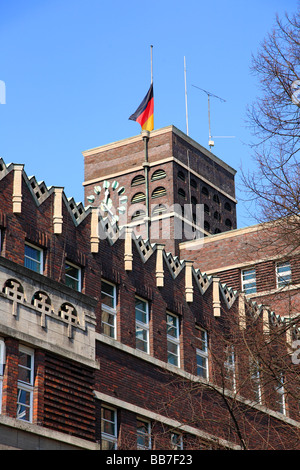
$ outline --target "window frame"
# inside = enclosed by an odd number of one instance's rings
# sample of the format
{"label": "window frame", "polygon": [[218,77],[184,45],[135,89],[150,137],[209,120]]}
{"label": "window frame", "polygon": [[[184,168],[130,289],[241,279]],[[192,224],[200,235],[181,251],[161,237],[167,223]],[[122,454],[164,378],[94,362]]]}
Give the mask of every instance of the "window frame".
{"label": "window frame", "polygon": [[[67,260],[65,262],[65,282],[67,286],[73,289],[78,292],[81,292],[82,288],[82,268],[75,264]],[[77,269],[78,273],[78,277],[77,279],[74,277],[67,274],[66,267],[68,266],[72,268]],[[76,281],[78,285],[78,288],[72,287],[71,285],[67,284],[67,279],[71,279],[72,281]]]}
{"label": "window frame", "polygon": [[[292,276],[291,265],[289,261],[285,261],[281,262],[277,262],[275,267],[276,281],[276,287],[279,288],[283,288],[291,284],[292,280]],[[278,268],[285,266],[287,265],[289,266],[289,270],[287,270],[287,274],[283,277],[287,277],[285,276],[289,275],[289,279],[287,282],[279,273]]]}
{"label": "window frame", "polygon": [[[34,380],[34,350],[23,345],[20,345],[19,348],[18,371],[17,392],[18,390],[17,397],[17,402],[16,419],[27,422],[32,422],[33,410],[33,402]],[[31,359],[31,367],[29,368],[20,364],[20,353],[27,354]],[[30,380],[27,382],[23,380],[20,380],[19,375],[20,369],[25,369],[30,371]],[[25,419],[19,416],[18,417],[19,409],[23,407],[29,410],[29,419]],[[25,394],[29,393],[29,404],[23,401],[19,401],[19,397],[21,396],[21,392],[25,392]]]}
{"label": "window frame", "polygon": [[254,359],[252,358],[250,361],[250,377],[252,386],[252,390],[255,396],[255,399],[257,403],[262,404],[262,396],[261,375],[261,371],[259,363]]}
{"label": "window frame", "polygon": [[131,187],[135,187],[140,185],[145,184],[145,176],[142,174],[138,174],[134,176],[131,182]]}
{"label": "window frame", "polygon": [[165,187],[163,186],[158,186],[152,191],[151,195],[151,199],[157,199],[155,198],[163,197],[167,195],[167,191]]}
{"label": "window frame", "polygon": [[[150,353],[149,334],[150,330],[149,319],[150,319],[149,312],[149,302],[146,300],[138,296],[135,296],[135,325],[136,345],[136,349],[145,353],[148,354]],[[137,319],[137,307],[136,305],[137,301],[142,302],[146,305],[146,311],[145,311],[138,309],[138,310],[146,315],[147,323],[145,323]],[[146,333],[146,341],[139,339],[139,341],[143,341],[146,345],[146,350],[137,347],[137,340],[138,340],[137,336],[138,328],[142,330]]]}
{"label": "window frame", "polygon": [[[256,269],[254,268],[246,268],[248,269],[243,269],[241,272],[241,276],[242,290],[245,294],[246,295],[254,294],[257,293],[256,276]],[[244,275],[247,273],[251,273],[249,272],[254,272],[254,274],[255,286],[252,286],[247,289],[247,286],[252,283],[253,283],[252,278],[248,279],[244,279]]]}
{"label": "window frame", "polygon": [[158,169],[154,171],[151,177],[151,182],[158,181],[158,180],[166,178],[167,174],[166,174],[165,170],[161,169]]}
{"label": "window frame", "polygon": [[3,381],[4,372],[5,358],[5,342],[3,338],[0,338],[0,413],[1,415],[2,407],[2,399]]}
{"label": "window frame", "polygon": [[[180,320],[178,316],[168,311],[166,313],[167,341],[167,362],[172,365],[176,367],[180,367]],[[168,334],[169,326],[175,330],[176,336]],[[170,351],[168,346],[170,342],[176,349],[176,353]],[[177,364],[174,363],[169,360],[169,356],[170,354],[176,358],[177,360]],[[175,321],[175,326],[171,325],[168,321],[168,317],[172,317]]]}
{"label": "window frame", "polygon": [[[183,450],[183,438],[182,434],[174,431],[172,431],[171,434],[170,438],[171,444],[171,449],[174,450]],[[175,435],[177,437],[179,442],[174,442],[173,439]]]}
{"label": "window frame", "polygon": [[[114,408],[109,407],[109,406],[104,405],[102,406],[101,407],[101,450],[117,450],[118,432],[117,410]],[[112,423],[114,428],[114,434],[110,434],[104,431],[103,430],[104,426],[104,422]],[[104,418],[103,413],[104,410],[109,411],[113,413],[113,419],[112,421]],[[113,449],[103,449],[103,441],[110,443],[113,445]]]}
{"label": "window frame", "polygon": [[[24,266],[29,269],[40,274],[43,274],[44,256],[44,250],[40,247],[31,243],[26,241],[24,247]],[[40,254],[40,260],[34,260],[36,259],[30,257],[26,252],[26,247],[33,249]],[[26,264],[26,260],[30,261],[32,263],[36,263],[38,267],[39,265],[39,270],[34,269]]]}
{"label": "window frame", "polygon": [[281,372],[277,380],[277,385],[275,386],[276,398],[276,404],[277,404],[279,408],[278,412],[286,416],[287,412],[286,401],[286,394],[284,384],[285,381],[284,374]]}
{"label": "window frame", "polygon": [[[231,345],[226,348],[226,359],[224,363],[225,373],[224,377],[226,381],[226,386],[229,382],[230,384],[230,389],[234,392],[236,392],[236,367],[235,352],[234,347]],[[229,388],[228,385],[227,388]]]}
{"label": "window frame", "polygon": [[[108,337],[115,339],[117,338],[117,321],[116,323],[117,317],[117,290],[116,285],[106,280],[102,279],[101,280],[101,313],[102,311],[101,318],[101,333]],[[103,283],[104,283],[112,287],[113,287],[113,294],[111,297],[110,294],[104,293],[113,299],[113,307],[111,307],[107,305],[102,302],[102,295],[103,291],[102,289]],[[113,321],[113,324],[103,321],[103,311],[112,317]],[[105,333],[104,330],[103,324],[112,329],[113,333],[113,335]]]}
{"label": "window frame", "polygon": [[[136,435],[137,433],[137,449],[142,450],[149,450],[152,448],[151,435],[151,423],[147,420],[143,418],[138,417],[137,420]],[[141,437],[145,436],[145,440],[146,438],[148,441],[148,446],[147,444],[143,445],[144,444],[139,444],[138,440],[139,436]],[[147,430],[148,431],[144,433],[139,431],[138,424],[139,423],[143,423]]]}
{"label": "window frame", "polygon": [[[204,337],[199,338],[198,336],[197,338],[201,343],[203,347],[204,345],[204,350],[201,346],[201,349],[197,347],[196,350],[196,363],[197,375],[205,380],[209,381],[209,365],[208,344],[208,335],[206,330],[202,328],[199,328],[200,334],[204,333]],[[205,366],[203,367],[202,365],[198,364],[198,357],[202,357],[201,358],[204,362]],[[199,374],[199,373],[200,368],[202,370],[200,371],[205,371],[205,377],[203,374]]]}

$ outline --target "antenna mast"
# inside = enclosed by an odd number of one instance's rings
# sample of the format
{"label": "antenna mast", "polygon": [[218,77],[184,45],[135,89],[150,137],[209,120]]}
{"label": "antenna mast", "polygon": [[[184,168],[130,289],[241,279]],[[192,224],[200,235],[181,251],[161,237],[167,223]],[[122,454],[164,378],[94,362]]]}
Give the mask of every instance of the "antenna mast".
{"label": "antenna mast", "polygon": [[206,93],[208,98],[208,114],[209,132],[209,140],[208,144],[211,149],[214,145],[214,141],[212,139],[211,131],[210,112],[210,96],[217,98],[222,101],[225,102],[226,100],[218,96],[213,94],[208,91],[198,87],[199,86],[191,85],[194,87]]}

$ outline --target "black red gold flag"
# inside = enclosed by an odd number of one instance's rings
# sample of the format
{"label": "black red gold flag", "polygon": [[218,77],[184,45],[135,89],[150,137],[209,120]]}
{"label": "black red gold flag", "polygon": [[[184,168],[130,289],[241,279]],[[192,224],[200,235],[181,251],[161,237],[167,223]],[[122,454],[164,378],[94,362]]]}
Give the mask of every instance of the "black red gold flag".
{"label": "black red gold flag", "polygon": [[151,83],[150,87],[146,95],[141,103],[135,112],[128,119],[138,122],[141,126],[142,130],[146,130],[151,131],[154,129],[154,102],[153,87],[153,83]]}

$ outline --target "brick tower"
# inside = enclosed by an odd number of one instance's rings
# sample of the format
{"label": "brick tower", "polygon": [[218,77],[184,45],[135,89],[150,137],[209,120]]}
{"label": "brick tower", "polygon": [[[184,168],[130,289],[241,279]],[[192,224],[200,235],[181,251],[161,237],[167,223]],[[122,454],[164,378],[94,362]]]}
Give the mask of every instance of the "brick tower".
{"label": "brick tower", "polygon": [[117,215],[119,225],[132,225],[136,232],[152,242],[159,242],[165,244],[166,250],[178,255],[178,245],[182,241],[222,232],[236,228],[235,170],[174,126],[169,126],[164,128],[99,147],[84,151],[84,171],[85,205],[102,206],[104,216],[108,215],[114,223]]}

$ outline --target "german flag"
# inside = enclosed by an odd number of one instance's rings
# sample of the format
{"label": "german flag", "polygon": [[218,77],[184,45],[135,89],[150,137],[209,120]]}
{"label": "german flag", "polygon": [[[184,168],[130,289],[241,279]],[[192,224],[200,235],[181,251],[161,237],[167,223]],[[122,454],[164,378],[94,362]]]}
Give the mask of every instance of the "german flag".
{"label": "german flag", "polygon": [[153,86],[152,82],[149,89],[145,97],[135,112],[135,113],[130,116],[129,119],[137,122],[142,126],[142,130],[146,130],[151,131],[154,129],[154,107]]}

